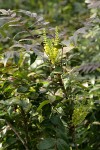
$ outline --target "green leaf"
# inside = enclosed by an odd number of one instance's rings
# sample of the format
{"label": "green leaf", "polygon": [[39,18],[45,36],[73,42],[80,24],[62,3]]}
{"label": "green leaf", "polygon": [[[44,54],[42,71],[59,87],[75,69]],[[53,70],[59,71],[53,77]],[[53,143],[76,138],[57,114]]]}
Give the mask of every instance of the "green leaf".
{"label": "green leaf", "polygon": [[15,58],[13,58],[16,64],[18,64],[20,57],[19,59],[19,54],[16,52],[14,52],[13,57]]}
{"label": "green leaf", "polygon": [[49,117],[51,113],[51,104],[49,102],[47,105],[46,103],[43,107],[42,111],[42,115],[46,117]]}
{"label": "green leaf", "polygon": [[68,135],[66,131],[62,130],[61,131],[61,127],[60,129],[56,128],[55,132],[56,130],[56,134],[57,138],[61,138],[65,141],[68,142]]}
{"label": "green leaf", "polygon": [[24,93],[28,91],[28,87],[20,86],[17,90],[17,92],[22,93]]}
{"label": "green leaf", "polygon": [[38,111],[40,111],[44,105],[45,106],[47,104],[51,103],[50,102],[49,100],[46,100],[41,103],[40,104],[37,110]]}
{"label": "green leaf", "polygon": [[59,125],[59,126],[63,127],[63,124],[59,116],[55,115],[56,116],[52,116],[51,119],[50,119],[53,124],[57,126]]}
{"label": "green leaf", "polygon": [[55,144],[55,139],[53,138],[48,138],[44,140],[39,143],[37,147],[39,150],[48,150],[49,148],[53,148]]}
{"label": "green leaf", "polygon": [[58,140],[57,138],[57,149],[60,150],[70,150],[69,146],[68,145],[64,140],[59,138]]}
{"label": "green leaf", "polygon": [[30,64],[34,63],[37,57],[38,56],[34,53],[33,53],[31,54],[30,55]]}

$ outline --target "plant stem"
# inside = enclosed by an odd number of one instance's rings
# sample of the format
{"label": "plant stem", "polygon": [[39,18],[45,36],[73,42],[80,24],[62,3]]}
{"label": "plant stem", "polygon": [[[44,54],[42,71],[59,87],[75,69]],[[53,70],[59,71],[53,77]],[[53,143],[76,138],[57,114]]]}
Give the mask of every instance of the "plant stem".
{"label": "plant stem", "polygon": [[29,150],[29,148],[27,146],[26,142],[22,139],[20,135],[12,125],[11,123],[6,120],[6,123],[16,135],[21,142],[25,148],[25,150]]}
{"label": "plant stem", "polygon": [[28,148],[29,146],[28,145],[30,138],[28,134],[28,125],[26,115],[22,107],[20,108],[21,110],[21,112],[23,120],[25,133],[25,139],[27,146]]}
{"label": "plant stem", "polygon": [[76,126],[72,125],[70,127],[72,139],[75,146],[75,149],[78,150],[78,147],[76,142],[75,131],[75,127]]}
{"label": "plant stem", "polygon": [[66,98],[67,98],[68,94],[67,96],[66,90],[63,83],[61,75],[58,75],[58,80],[62,90]]}
{"label": "plant stem", "polygon": [[[75,127],[71,125],[71,127],[69,127],[73,130],[71,130],[73,142],[75,146],[75,149],[78,150],[78,148],[75,138]],[[59,75],[59,82],[63,91],[64,95],[65,93],[66,99],[68,97],[68,93],[67,95],[66,90],[65,88],[62,80],[61,75]],[[71,114],[70,116],[70,120],[72,118]]]}

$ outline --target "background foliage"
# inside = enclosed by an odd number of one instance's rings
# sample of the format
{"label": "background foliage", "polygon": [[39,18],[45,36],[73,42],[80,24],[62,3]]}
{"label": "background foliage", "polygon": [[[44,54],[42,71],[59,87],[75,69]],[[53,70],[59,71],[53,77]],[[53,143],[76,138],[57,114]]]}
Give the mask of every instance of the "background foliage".
{"label": "background foliage", "polygon": [[13,3],[9,0],[4,3],[4,0],[0,2],[0,80],[0,150],[43,150],[91,150],[100,149],[100,144],[99,140],[100,134],[99,127],[100,129],[100,120],[99,116],[100,110],[100,99],[99,101],[100,93],[100,64],[99,60],[100,40],[100,3],[98,0],[92,1],[93,0],[79,1],[74,0],[68,1],[62,1],[58,0],[54,1],[35,1],[14,0]]}

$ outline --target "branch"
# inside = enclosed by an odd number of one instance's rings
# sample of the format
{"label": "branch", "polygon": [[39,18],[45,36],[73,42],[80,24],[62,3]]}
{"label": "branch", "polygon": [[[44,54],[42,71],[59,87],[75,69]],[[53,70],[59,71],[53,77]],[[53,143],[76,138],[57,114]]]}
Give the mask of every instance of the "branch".
{"label": "branch", "polygon": [[12,130],[16,135],[21,142],[25,148],[27,150],[29,150],[26,144],[19,134],[16,130],[12,125],[11,123],[6,120],[6,123]]}
{"label": "branch", "polygon": [[26,141],[25,139],[27,145],[27,147],[30,139],[28,132],[28,127],[27,118],[25,113],[22,107],[20,107],[22,117],[24,125],[24,129],[26,134],[25,133],[25,137]]}

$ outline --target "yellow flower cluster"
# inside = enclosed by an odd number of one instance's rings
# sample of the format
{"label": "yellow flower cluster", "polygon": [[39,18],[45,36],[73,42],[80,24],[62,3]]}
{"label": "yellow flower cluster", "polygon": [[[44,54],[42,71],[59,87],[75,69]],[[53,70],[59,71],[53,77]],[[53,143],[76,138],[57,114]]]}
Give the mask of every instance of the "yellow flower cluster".
{"label": "yellow flower cluster", "polygon": [[83,98],[81,102],[78,101],[78,98],[75,104],[73,113],[72,118],[72,122],[74,125],[75,126],[76,126],[82,123],[88,114],[92,109],[93,107],[94,109],[94,104],[92,100],[88,100],[88,102],[84,97],[84,100]]}
{"label": "yellow flower cluster", "polygon": [[76,107],[75,107],[72,117],[72,121],[74,125],[75,126],[76,126],[83,122],[85,118],[89,112],[88,106],[81,105]]}
{"label": "yellow flower cluster", "polygon": [[57,60],[59,52],[58,48],[57,47],[58,43],[59,44],[58,28],[56,26],[55,33],[55,38],[53,39],[47,39],[45,28],[43,32],[44,38],[44,48],[45,52],[49,58],[52,64],[55,64]]}

